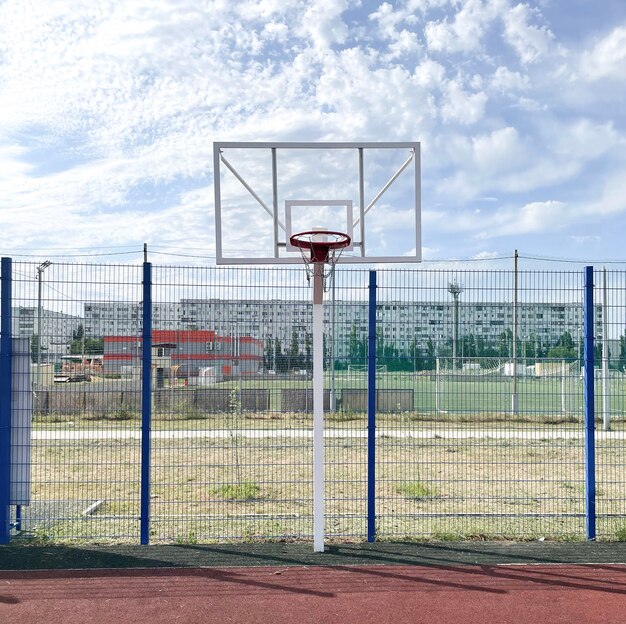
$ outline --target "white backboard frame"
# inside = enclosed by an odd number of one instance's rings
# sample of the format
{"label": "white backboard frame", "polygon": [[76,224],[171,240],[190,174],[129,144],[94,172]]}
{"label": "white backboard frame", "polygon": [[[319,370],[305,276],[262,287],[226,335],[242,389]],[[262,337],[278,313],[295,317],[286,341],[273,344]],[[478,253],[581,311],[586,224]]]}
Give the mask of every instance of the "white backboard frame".
{"label": "white backboard frame", "polygon": [[[293,222],[296,220],[292,218],[294,207],[312,207],[316,206],[321,207],[328,206],[341,207],[345,207],[345,222],[342,226],[340,231],[350,237],[350,244],[343,248],[343,252],[354,250],[353,239],[353,205],[351,200],[285,200],[285,219],[286,241],[286,252],[301,253],[301,249],[290,244],[290,239],[293,234],[300,233],[294,229]],[[320,223],[313,225],[314,229],[321,227],[326,230],[327,224]],[[330,231],[336,228],[330,227]]]}
{"label": "white backboard frame", "polygon": [[[279,218],[278,189],[276,158],[276,150],[354,150],[358,155],[358,204],[355,208],[358,216],[353,220],[353,247],[359,249],[359,255],[343,255],[338,259],[341,264],[421,263],[421,159],[419,142],[220,142],[213,143],[216,253],[216,265],[255,265],[300,264],[302,260],[300,254],[282,255],[290,251],[288,237],[281,236],[281,232],[286,235],[287,227]],[[411,163],[413,172],[413,179],[415,218],[414,226],[415,236],[414,255],[368,256],[365,235],[365,225],[368,212],[376,207],[376,203]],[[230,173],[237,179],[259,204],[259,209],[264,210],[273,221],[273,256],[257,257],[236,257],[224,254],[222,230],[222,210],[221,177]],[[222,153],[227,149],[271,150],[273,202],[270,206],[261,198]],[[364,153],[368,150],[409,150],[409,156],[402,165],[380,189],[370,201],[366,202],[364,178]],[[329,204],[334,201],[344,204],[346,200],[304,200],[289,201],[315,202],[309,205]]]}

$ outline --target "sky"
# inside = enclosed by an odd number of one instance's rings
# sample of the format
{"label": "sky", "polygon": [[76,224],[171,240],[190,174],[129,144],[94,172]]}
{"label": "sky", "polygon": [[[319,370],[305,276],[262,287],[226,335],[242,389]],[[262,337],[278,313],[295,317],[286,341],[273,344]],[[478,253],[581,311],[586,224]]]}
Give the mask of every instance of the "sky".
{"label": "sky", "polygon": [[[140,260],[145,242],[155,261],[212,263],[215,252],[212,145],[214,141],[420,141],[422,163],[422,251],[425,262],[509,259],[516,248],[523,257],[589,261],[626,261],[626,139],[626,3],[622,0],[408,0],[393,2],[362,0],[49,0],[0,0],[0,254],[20,258],[92,257],[103,261]],[[237,223],[241,236],[254,236],[254,221]]]}

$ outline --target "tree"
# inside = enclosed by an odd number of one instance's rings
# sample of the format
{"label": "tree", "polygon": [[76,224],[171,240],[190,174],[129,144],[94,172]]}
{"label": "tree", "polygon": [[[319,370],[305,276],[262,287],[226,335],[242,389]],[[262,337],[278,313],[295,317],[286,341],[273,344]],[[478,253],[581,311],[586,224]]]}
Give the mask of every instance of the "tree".
{"label": "tree", "polygon": [[521,355],[524,359],[526,363],[533,364],[535,360],[536,356],[536,343],[534,334],[533,334],[522,341],[521,351]]}
{"label": "tree", "polygon": [[83,338],[81,339],[73,339],[70,345],[70,354],[75,355],[100,355],[104,353],[104,338],[98,338],[93,339],[87,338]]}
{"label": "tree", "polygon": [[427,342],[426,349],[426,356],[424,360],[423,366],[424,370],[434,370],[436,365],[436,358],[435,345],[430,337]]}
{"label": "tree", "polygon": [[411,370],[415,371],[422,370],[424,366],[424,359],[420,349],[417,342],[416,338],[413,339],[409,348],[409,362],[411,365]]}
{"label": "tree", "polygon": [[31,359],[34,364],[38,361],[39,337],[38,334],[33,334],[31,337]]}
{"label": "tree", "polygon": [[619,351],[617,363],[617,367],[620,372],[626,372],[626,332],[620,336],[619,341]]}
{"label": "tree", "polygon": [[460,354],[466,358],[473,358],[478,356],[478,351],[477,342],[474,334],[470,333],[469,335],[466,335],[461,338]]}
{"label": "tree", "polygon": [[395,371],[406,370],[405,365],[407,358],[400,353],[398,349],[393,343],[386,342],[382,336],[377,342],[376,352],[378,364],[386,366],[388,371]]}
{"label": "tree", "polygon": [[291,342],[289,349],[287,353],[287,369],[300,368],[299,347],[299,337],[298,332],[295,328],[292,332]]}
{"label": "tree", "polygon": [[497,356],[504,358],[509,358],[512,354],[512,347],[513,337],[511,329],[507,329],[499,335],[497,351]]}
{"label": "tree", "polygon": [[[495,347],[492,343],[485,341],[484,337],[478,336],[475,341],[476,347],[476,357],[481,358],[490,358],[497,357],[498,353]],[[489,366],[489,363],[485,362],[480,364],[484,367]]]}
{"label": "tree", "polygon": [[69,351],[71,355],[99,355],[104,353],[104,338],[85,338],[84,329],[82,324],[79,324],[77,328],[73,333],[73,337]]}
{"label": "tree", "polygon": [[76,330],[74,330],[73,335],[73,340],[77,340],[79,341],[83,339],[84,335],[84,329],[82,324],[79,324]]}
{"label": "tree", "polygon": [[282,347],[279,339],[277,337],[274,341],[274,362],[275,370],[282,373],[286,372],[287,368],[287,362],[285,357],[282,352]]}
{"label": "tree", "polygon": [[273,357],[274,353],[273,348],[273,343],[271,338],[267,338],[266,342],[264,354],[264,365],[266,370],[270,370],[273,369]]}
{"label": "tree", "polygon": [[355,324],[352,324],[350,331],[348,353],[350,363],[355,364],[359,363],[359,342],[357,334],[357,329]]}
{"label": "tree", "polygon": [[562,359],[577,359],[577,349],[570,333],[566,330],[559,338],[553,347],[549,348],[547,355],[549,358]]}
{"label": "tree", "polygon": [[305,368],[308,370],[312,370],[312,337],[310,333],[306,331],[305,336]]}

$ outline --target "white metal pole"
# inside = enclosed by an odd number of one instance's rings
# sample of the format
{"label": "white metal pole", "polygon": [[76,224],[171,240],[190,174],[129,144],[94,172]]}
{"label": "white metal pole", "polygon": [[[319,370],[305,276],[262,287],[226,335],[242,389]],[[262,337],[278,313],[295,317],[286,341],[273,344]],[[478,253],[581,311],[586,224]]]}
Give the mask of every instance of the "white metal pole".
{"label": "white metal pole", "polygon": [[41,383],[41,362],[42,340],[42,278],[44,270],[52,264],[50,260],[46,260],[37,267],[38,289],[37,325],[37,363],[35,387],[38,391]]}
{"label": "white metal pole", "polygon": [[610,396],[609,359],[608,336],[608,317],[607,294],[607,272],[605,267],[603,273],[603,291],[602,320],[602,368],[603,390],[603,424],[606,431],[610,430]]}
{"label": "white metal pole", "polygon": [[517,348],[518,326],[518,251],[515,249],[514,262],[514,285],[513,320],[513,329],[512,336],[513,340],[512,349],[512,368],[513,380],[512,403],[512,414],[517,416],[519,404],[518,391]]}
{"label": "white metal pole", "polygon": [[42,345],[41,336],[42,314],[42,283],[43,265],[41,265],[37,268],[38,286],[38,295],[37,318],[37,357],[36,380],[35,387],[37,392],[40,388],[41,382],[41,351]]}
{"label": "white metal pole", "polygon": [[336,292],[335,287],[336,265],[331,272],[332,285],[331,318],[330,365],[331,373],[330,396],[330,412],[336,412],[336,386],[335,363],[335,356],[336,358],[335,347],[336,340],[335,331],[335,303],[336,301],[335,296]]}
{"label": "white metal pole", "polygon": [[313,518],[314,552],[324,552],[324,450],[323,373],[323,263],[315,263],[314,267],[313,288],[313,309],[312,313],[313,347]]}

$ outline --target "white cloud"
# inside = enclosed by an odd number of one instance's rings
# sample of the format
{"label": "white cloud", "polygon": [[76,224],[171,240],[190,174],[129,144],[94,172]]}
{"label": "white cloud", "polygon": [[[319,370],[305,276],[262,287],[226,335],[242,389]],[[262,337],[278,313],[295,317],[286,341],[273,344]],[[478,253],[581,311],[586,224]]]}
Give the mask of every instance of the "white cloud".
{"label": "white cloud", "polygon": [[582,244],[587,243],[591,241],[595,241],[600,240],[600,237],[596,235],[592,236],[588,235],[573,235],[570,237],[573,242],[577,244]]}
{"label": "white cloud", "polygon": [[444,67],[439,63],[431,59],[425,59],[415,68],[414,79],[419,86],[436,91],[440,89],[443,85],[446,71]]}
{"label": "white cloud", "polygon": [[583,53],[581,59],[581,71],[584,78],[593,81],[604,79],[622,80],[626,79],[626,26],[619,26],[613,30],[590,50]]}
{"label": "white cloud", "polygon": [[497,215],[492,229],[488,230],[487,235],[520,235],[534,232],[538,232],[561,228],[568,222],[568,207],[564,202],[553,200],[538,202],[532,202],[525,205],[519,210],[513,210],[505,214]]}
{"label": "white cloud", "polygon": [[496,130],[488,135],[482,135],[475,138],[472,143],[473,161],[476,169],[489,175],[493,175],[499,172],[518,168],[527,156],[525,147],[522,143],[516,129],[512,127],[507,127]]}
{"label": "white cloud", "polygon": [[603,182],[599,200],[590,203],[587,207],[587,212],[598,217],[605,215],[621,214],[626,212],[626,195],[624,192],[624,181],[626,178],[626,162],[621,168],[610,173]]}
{"label": "white cloud", "polygon": [[301,24],[304,31],[310,38],[315,47],[322,50],[337,44],[345,43],[348,33],[348,29],[341,16],[348,6],[346,0],[312,0],[307,3],[307,8],[303,15]]}
{"label": "white cloud", "polygon": [[[440,232],[472,231],[490,222],[494,232],[510,231],[509,223],[520,223],[520,232],[536,232],[543,213],[548,223],[558,213],[563,227],[594,214],[605,219],[625,211],[622,187],[624,164],[624,95],[626,27],[615,23],[600,33],[583,28],[579,38],[558,39],[570,21],[560,22],[557,10],[550,25],[543,16],[540,1],[419,0],[367,3],[354,0],[254,0],[230,1],[159,0],[30,2],[26,0],[5,0],[0,6],[0,213],[6,226],[0,237],[8,250],[16,240],[65,243],[69,236],[88,245],[90,241],[183,240],[172,221],[209,246],[212,203],[210,184],[212,140],[422,140],[425,246],[444,250]],[[582,11],[582,4],[551,0],[562,11]],[[258,223],[241,222],[242,242]],[[498,196],[498,202],[478,203],[487,196]]]}
{"label": "white cloud", "polygon": [[445,96],[441,109],[443,120],[455,122],[465,125],[469,125],[477,123],[484,115],[485,108],[487,101],[487,95],[483,92],[468,92],[457,81],[450,81],[444,86]]}
{"label": "white cloud", "polygon": [[478,260],[485,260],[497,258],[499,254],[497,251],[482,251],[478,253],[473,255],[472,258]]}
{"label": "white cloud", "polygon": [[506,0],[465,0],[452,20],[445,19],[426,23],[425,34],[429,49],[435,52],[457,53],[459,52],[466,53],[480,50],[483,45],[483,39],[489,26],[507,4]]}
{"label": "white cloud", "polygon": [[576,119],[567,124],[555,122],[550,127],[549,139],[554,152],[571,161],[575,159],[584,162],[588,162],[601,156],[618,145],[626,145],[625,139],[616,132],[613,122],[609,121],[605,123],[595,123],[589,119]]}
{"label": "white cloud", "polygon": [[510,70],[506,67],[500,65],[495,72],[491,80],[491,85],[493,89],[507,93],[526,90],[529,85],[529,81],[528,76]]}
{"label": "white cloud", "polygon": [[530,64],[546,58],[554,48],[554,36],[547,25],[532,25],[533,19],[538,19],[540,15],[538,10],[532,8],[527,4],[518,4],[507,12],[504,18],[505,28],[504,35],[506,40],[516,52],[522,64]]}

